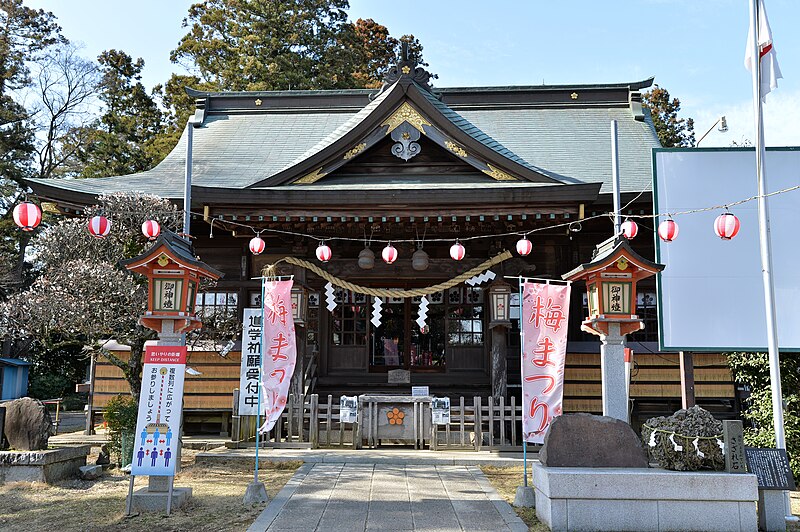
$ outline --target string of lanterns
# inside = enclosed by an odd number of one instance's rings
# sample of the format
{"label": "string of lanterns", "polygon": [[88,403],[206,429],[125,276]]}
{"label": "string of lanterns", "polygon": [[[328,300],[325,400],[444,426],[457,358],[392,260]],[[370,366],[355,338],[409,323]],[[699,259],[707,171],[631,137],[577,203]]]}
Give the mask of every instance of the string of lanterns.
{"label": "string of lanterns", "polygon": [[[758,199],[763,196],[756,195],[748,198],[724,205],[703,208],[663,214],[641,215],[632,215],[631,218],[654,218],[668,217],[659,223],[656,233],[663,242],[672,242],[678,237],[679,227],[672,216],[725,209],[714,221],[713,228],[716,235],[723,240],[732,240],[738,233],[742,224],[737,216],[729,212],[728,208]],[[16,225],[23,231],[32,231],[41,224],[42,214],[38,205],[26,199],[13,208],[13,218]],[[512,232],[490,235],[479,235],[462,238],[463,241],[485,238],[494,238],[517,235],[523,236],[516,242],[516,251],[521,256],[527,256],[532,252],[533,244],[528,238],[529,233],[567,226],[572,226],[575,222],[565,222],[523,232]],[[273,229],[269,229],[270,232],[317,239],[319,243],[315,253],[318,260],[324,264],[332,259],[332,250],[325,240],[313,235]],[[91,218],[88,223],[88,231],[94,238],[103,238],[110,234],[112,223],[107,217],[100,215]],[[257,256],[265,251],[266,243],[261,237],[261,232],[251,226],[233,221],[225,221],[224,223],[250,229],[257,235],[249,241],[250,252]],[[155,240],[160,234],[160,225],[155,220],[146,220],[142,225],[142,234],[150,240]],[[621,234],[631,241],[639,232],[637,223],[628,217],[621,225]],[[423,270],[427,268],[428,257],[421,247],[412,256],[412,265],[414,269]],[[397,250],[389,240],[380,254],[386,264],[393,264],[398,258]],[[359,255],[359,265],[364,269],[370,269],[374,263],[374,253],[366,246]],[[453,260],[460,261],[466,256],[466,247],[458,239],[450,248],[450,255]],[[764,198],[800,189],[800,185],[765,194]],[[603,213],[598,215],[584,218],[583,221],[613,216],[613,213]],[[331,237],[337,240],[356,240],[348,237]],[[439,238],[428,241],[441,241],[446,239]],[[198,213],[189,213],[195,216],[203,216]],[[213,219],[211,229],[213,235]]]}

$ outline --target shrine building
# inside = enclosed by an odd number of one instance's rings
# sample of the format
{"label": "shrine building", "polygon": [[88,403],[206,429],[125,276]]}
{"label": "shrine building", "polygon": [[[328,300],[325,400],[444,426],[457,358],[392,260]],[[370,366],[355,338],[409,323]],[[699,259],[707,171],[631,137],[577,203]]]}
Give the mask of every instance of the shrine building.
{"label": "shrine building", "polygon": [[[301,259],[350,284],[379,289],[416,289],[447,282],[508,250],[513,256],[490,266],[483,275],[430,295],[424,328],[418,326],[419,298],[384,297],[379,325],[372,324],[374,297],[335,287],[330,311],[325,279],[308,268],[280,261],[275,273],[294,276],[295,284],[305,288],[304,314],[297,330],[299,360],[295,391],[322,397],[371,393],[409,393],[411,384],[428,386],[433,396],[520,398],[520,380],[518,276],[552,280],[590,260],[597,244],[612,236],[612,171],[610,121],[617,120],[623,215],[652,213],[652,149],[660,146],[649,112],[642,105],[642,93],[654,79],[626,83],[434,88],[427,71],[411,61],[401,61],[388,72],[382,89],[254,92],[188,92],[196,100],[192,140],[191,238],[198,257],[225,275],[212,289],[197,294],[198,316],[225,313],[241,318],[245,308],[258,306],[262,268],[288,257]],[[635,361],[631,384],[633,420],[677,410],[690,385],[695,401],[723,417],[738,412],[737,392],[722,355],[695,355],[695,367],[681,370],[678,354],[658,352],[655,279],[640,282],[636,309],[646,328],[628,337]],[[168,198],[182,208],[188,135],[186,131],[173,151],[153,169],[136,174],[94,179],[31,179],[36,196],[75,216],[102,194],[136,190]],[[190,351],[188,365],[201,374],[186,376],[185,410],[187,431],[224,431],[231,414],[233,389],[239,386],[241,334],[224,357],[220,345]],[[579,329],[588,307],[585,286],[575,285],[570,309],[564,411],[601,413],[599,340]],[[128,391],[119,369],[100,360],[96,372],[94,405],[101,407],[113,396]],[[490,286],[501,281],[510,284],[510,327],[491,328]],[[643,257],[654,259],[653,224],[645,219],[631,246]],[[258,232],[266,244],[263,254],[252,255],[247,244]],[[514,246],[524,234],[533,243],[530,254],[520,257]],[[390,240],[397,253],[396,261],[387,265],[380,255]],[[464,260],[453,260],[448,250],[458,241],[465,247]],[[400,368],[410,373],[405,382],[390,382],[389,372]],[[323,242],[333,256],[323,264],[314,253]]]}

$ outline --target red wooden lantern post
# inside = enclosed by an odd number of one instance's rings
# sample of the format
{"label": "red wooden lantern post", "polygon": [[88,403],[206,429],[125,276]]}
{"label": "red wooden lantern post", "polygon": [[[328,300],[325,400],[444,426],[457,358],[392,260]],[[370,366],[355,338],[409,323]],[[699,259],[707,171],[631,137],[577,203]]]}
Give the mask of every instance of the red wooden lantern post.
{"label": "red wooden lantern post", "polygon": [[160,345],[183,345],[162,343],[166,334],[170,341],[176,340],[182,334],[201,327],[201,322],[195,315],[195,300],[201,278],[218,279],[224,274],[196,259],[191,244],[185,239],[171,231],[164,230],[151,247],[143,254],[120,262],[126,269],[146,276],[148,280],[148,310],[139,320],[141,324],[159,333]]}
{"label": "red wooden lantern post", "polygon": [[603,414],[628,422],[627,375],[625,371],[625,335],[645,328],[643,322],[636,314],[637,291],[636,283],[663,270],[665,266],[645,259],[632,250],[625,236],[619,235],[598,245],[593,260],[562,276],[565,280],[586,282],[588,299],[589,315],[582,323],[582,330],[601,337],[601,353]]}

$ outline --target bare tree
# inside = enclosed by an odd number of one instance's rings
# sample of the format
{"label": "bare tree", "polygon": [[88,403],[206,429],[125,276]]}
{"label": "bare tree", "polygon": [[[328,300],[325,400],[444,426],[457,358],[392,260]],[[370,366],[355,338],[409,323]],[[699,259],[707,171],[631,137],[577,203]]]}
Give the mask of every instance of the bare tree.
{"label": "bare tree", "polygon": [[80,56],[78,47],[70,43],[54,49],[52,54],[39,58],[33,66],[34,85],[32,90],[35,100],[33,118],[37,128],[36,145],[36,156],[37,176],[43,178],[57,177],[69,173],[69,160],[86,142],[86,126],[95,120],[98,104],[95,96],[100,77],[96,64]]}

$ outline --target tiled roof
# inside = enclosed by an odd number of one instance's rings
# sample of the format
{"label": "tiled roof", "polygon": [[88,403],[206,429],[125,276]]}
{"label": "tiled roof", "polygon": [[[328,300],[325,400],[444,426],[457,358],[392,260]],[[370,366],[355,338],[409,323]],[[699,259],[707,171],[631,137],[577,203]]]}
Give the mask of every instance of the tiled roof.
{"label": "tiled roof", "polygon": [[[431,103],[458,127],[501,155],[537,172],[561,180],[603,184],[601,192],[611,192],[610,120],[617,119],[619,128],[620,170],[622,192],[638,192],[651,187],[651,149],[659,145],[650,117],[645,111],[645,121],[636,121],[629,107],[618,102],[601,105],[566,105],[546,107],[518,105],[489,105],[479,107],[455,104],[449,107],[424,90],[420,89]],[[241,188],[260,182],[323,149],[364,119],[395,87],[391,87],[365,107],[266,109],[255,112],[209,112],[201,127],[194,129],[193,164],[193,183],[199,186]],[[89,194],[120,191],[142,191],[170,198],[182,198],[183,188],[186,135],[185,131],[177,146],[161,163],[151,170],[132,175],[93,179],[67,180],[30,180],[53,187]]]}

